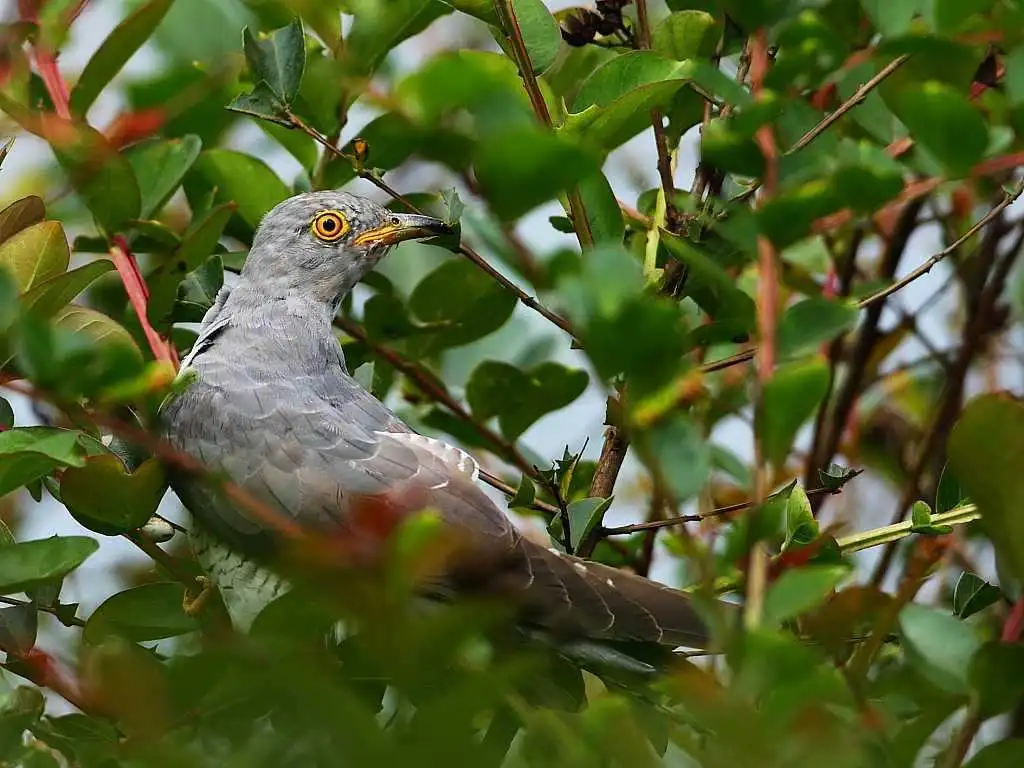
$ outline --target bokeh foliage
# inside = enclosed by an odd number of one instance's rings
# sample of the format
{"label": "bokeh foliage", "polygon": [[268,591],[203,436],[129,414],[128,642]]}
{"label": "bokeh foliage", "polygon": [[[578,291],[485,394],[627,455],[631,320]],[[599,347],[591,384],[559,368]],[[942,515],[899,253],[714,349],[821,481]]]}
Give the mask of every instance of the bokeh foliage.
{"label": "bokeh foliage", "polygon": [[[6,207],[0,213],[0,384],[39,409],[40,424],[18,424],[9,401],[0,397],[0,496],[22,488],[62,504],[82,534],[29,541],[0,521],[1,761],[17,766],[598,765],[808,766],[1019,765],[1024,757],[1024,479],[1024,413],[1004,364],[1021,312],[1017,263],[1024,227],[1012,210],[1024,156],[1024,5],[1018,0],[611,0],[552,13],[541,0],[155,0],[124,3],[117,23],[78,72],[57,55],[81,30],[82,0],[20,0],[0,28],[0,106],[4,135],[34,134],[53,155],[29,191],[0,176]],[[184,537],[155,514],[167,487],[155,413],[217,292],[240,268],[260,217],[293,192],[346,186],[459,223],[461,235],[418,247],[424,267],[372,273],[336,323],[351,371],[414,426],[485,456],[512,509],[567,550],[647,574],[658,542],[688,588],[746,603],[741,614],[708,608],[715,654],[696,658],[584,645],[554,648],[511,626],[503,607],[474,602],[424,612],[413,591],[445,545],[428,516],[392,532],[375,567],[353,569],[301,550],[283,563],[297,590],[266,609],[249,635],[234,634],[191,560]],[[111,536],[131,540],[154,562],[87,616],[61,598],[62,583]],[[545,456],[527,443],[535,423],[574,404],[590,386],[608,394],[604,446],[583,456],[579,445]],[[857,497],[836,525],[818,520],[829,500],[874,478],[899,499],[891,526],[871,527]],[[612,529],[604,521],[627,449],[639,460],[646,525]],[[610,161],[639,133],[658,150],[649,172],[658,185],[628,199]],[[949,349],[936,349],[920,319],[947,298]],[[40,620],[59,623],[63,661],[38,645]],[[158,61],[143,77],[118,74],[140,48]],[[937,285],[916,313],[901,303],[907,285]],[[547,238],[523,238],[522,221],[549,210]],[[736,423],[749,425],[756,451],[722,439]],[[260,155],[285,152],[298,171],[283,178]],[[701,159],[692,180],[677,172],[694,137]],[[908,244],[927,229],[943,243],[922,255]],[[337,618],[356,631],[325,643]],[[529,338],[510,354],[508,327]],[[120,111],[107,123],[93,117],[112,103]],[[453,44],[422,47],[440,29]],[[257,130],[263,150],[237,139]]]}

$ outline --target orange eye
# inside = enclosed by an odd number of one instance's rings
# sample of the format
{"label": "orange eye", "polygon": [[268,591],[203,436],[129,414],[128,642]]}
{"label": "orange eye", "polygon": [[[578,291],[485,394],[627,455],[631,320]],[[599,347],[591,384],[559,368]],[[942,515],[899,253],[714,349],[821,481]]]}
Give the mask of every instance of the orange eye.
{"label": "orange eye", "polygon": [[335,242],[345,235],[350,228],[347,220],[339,211],[320,211],[314,218],[312,224],[312,230],[316,237],[326,242]]}

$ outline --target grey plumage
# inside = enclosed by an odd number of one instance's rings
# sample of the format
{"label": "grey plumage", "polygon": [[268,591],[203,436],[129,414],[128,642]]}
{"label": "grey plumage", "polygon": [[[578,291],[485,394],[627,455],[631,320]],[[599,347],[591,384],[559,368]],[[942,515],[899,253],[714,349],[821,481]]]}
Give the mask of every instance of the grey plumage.
{"label": "grey plumage", "polygon": [[[349,375],[331,324],[341,300],[397,241],[442,231],[439,221],[395,214],[367,200],[336,191],[298,195],[280,204],[262,221],[237,286],[221,294],[204,321],[198,340],[185,365],[196,374],[193,382],[161,410],[171,445],[216,469],[276,511],[308,527],[327,530],[345,526],[351,501],[363,495],[394,494],[410,489],[470,543],[471,563],[448,575],[444,590],[494,593],[518,598],[523,623],[564,636],[702,646],[707,632],[686,595],[637,576],[566,556],[525,539],[476,483],[477,463],[461,450],[415,433]],[[201,564],[221,587],[236,622],[246,627],[260,607],[287,586],[247,558],[272,549],[275,536],[261,522],[190,475],[175,477],[174,488],[197,519],[200,533],[194,542]],[[322,211],[337,211],[346,227],[344,235],[325,242],[310,226]]]}

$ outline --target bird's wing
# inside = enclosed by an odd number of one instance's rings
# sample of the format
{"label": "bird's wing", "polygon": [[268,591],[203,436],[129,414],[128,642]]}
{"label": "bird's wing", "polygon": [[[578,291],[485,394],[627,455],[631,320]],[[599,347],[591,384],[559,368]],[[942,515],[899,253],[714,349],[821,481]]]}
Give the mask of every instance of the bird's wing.
{"label": "bird's wing", "polygon": [[[258,372],[220,369],[215,362],[205,364],[202,377],[165,409],[172,441],[181,450],[226,473],[236,484],[303,525],[323,528],[344,527],[354,499],[369,497],[403,498],[407,490],[416,509],[431,507],[466,543],[457,562],[435,592],[495,594],[517,603],[525,622],[563,636],[694,645],[706,643],[706,629],[685,595],[632,574],[567,556],[523,538],[509,520],[476,483],[477,463],[464,452],[440,441],[414,434],[377,400],[342,373],[331,382],[261,376]],[[175,484],[194,514],[240,546],[267,533],[262,522],[235,506],[202,499]]]}

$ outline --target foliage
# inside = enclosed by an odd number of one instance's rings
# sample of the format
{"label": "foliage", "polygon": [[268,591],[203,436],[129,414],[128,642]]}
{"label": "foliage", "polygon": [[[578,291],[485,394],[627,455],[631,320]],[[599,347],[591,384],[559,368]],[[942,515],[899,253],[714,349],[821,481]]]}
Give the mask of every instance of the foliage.
{"label": "foliage", "polygon": [[[0,28],[0,129],[39,137],[53,152],[27,191],[0,175],[0,424],[0,495],[27,488],[33,516],[65,507],[82,534],[26,540],[18,513],[0,522],[0,763],[15,766],[601,765],[804,766],[1019,765],[1024,754],[1024,517],[1024,406],[1007,387],[1006,355],[1021,318],[1019,257],[1024,227],[1012,210],[1024,161],[1024,2],[1013,0],[613,0],[552,12],[538,0],[134,0],[77,73],[57,55],[84,33],[83,0],[20,0]],[[155,415],[217,292],[240,269],[262,215],[293,192],[344,186],[447,219],[459,235],[418,246],[419,265],[375,271],[336,320],[350,370],[418,430],[458,443],[485,460],[514,512],[568,551],[647,574],[655,556],[693,590],[712,627],[714,664],[702,656],[540,641],[498,606],[474,599],[423,612],[414,589],[447,544],[428,515],[391,532],[372,567],[354,568],[316,540],[277,563],[296,587],[262,612],[249,634],[235,633],[184,541],[158,514],[168,470],[198,472],[162,444]],[[132,542],[153,560],[87,615],[61,597],[80,565],[115,536]],[[588,390],[608,395],[603,445],[568,445],[550,456],[531,447],[545,418],[579,404]],[[649,148],[651,188],[633,191],[614,167],[635,136]],[[613,527],[604,520],[640,496],[646,520]],[[939,307],[948,348],[937,349],[924,317]],[[873,527],[875,501],[895,496],[891,526]],[[139,50],[158,62],[142,76],[122,70]],[[689,137],[699,142],[696,176],[682,179]],[[618,477],[628,450],[638,465],[632,484]],[[121,105],[110,124],[95,117],[104,104]],[[714,593],[744,606],[734,613],[708,599]],[[33,400],[44,423],[21,421]],[[256,127],[263,146],[238,139]],[[22,149],[5,142],[0,162]]]}

